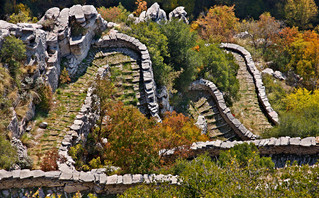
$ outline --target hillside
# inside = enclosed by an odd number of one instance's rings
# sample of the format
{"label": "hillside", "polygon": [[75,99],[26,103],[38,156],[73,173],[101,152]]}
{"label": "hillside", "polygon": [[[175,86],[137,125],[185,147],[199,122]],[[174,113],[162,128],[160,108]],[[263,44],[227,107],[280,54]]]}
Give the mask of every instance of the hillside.
{"label": "hillside", "polygon": [[[0,19],[0,112],[0,197],[19,197],[23,196],[50,197],[62,195],[66,197],[103,197],[109,195],[123,197],[151,196],[160,197],[255,197],[302,196],[306,194],[316,197],[318,185],[319,121],[319,68],[317,55],[319,39],[316,26],[317,12],[316,1],[290,0],[286,2],[278,1],[275,7],[266,2],[253,3],[250,7],[259,5],[261,9],[244,16],[243,1],[218,1],[211,3],[200,1],[196,7],[193,1],[185,1],[185,7],[165,2],[156,3],[139,0],[115,5],[111,2],[90,2],[98,6],[76,4],[72,1],[66,1],[58,7],[51,7],[59,2],[19,1],[0,1],[9,16],[6,21]],[[40,18],[32,17],[42,12],[46,12]],[[284,6],[284,12],[277,11]],[[311,13],[306,16],[297,13]]]}

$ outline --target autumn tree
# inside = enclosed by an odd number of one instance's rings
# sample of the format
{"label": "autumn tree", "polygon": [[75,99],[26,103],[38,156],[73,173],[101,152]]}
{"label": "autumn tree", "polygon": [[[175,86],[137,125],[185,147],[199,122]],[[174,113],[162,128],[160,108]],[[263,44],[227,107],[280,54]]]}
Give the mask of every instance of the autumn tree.
{"label": "autumn tree", "polygon": [[136,0],[135,4],[137,5],[137,9],[133,12],[135,16],[139,16],[142,12],[147,10],[147,2],[142,0]]}
{"label": "autumn tree", "polygon": [[211,41],[218,42],[222,41],[226,42],[231,41],[234,34],[235,34],[237,25],[239,20],[235,15],[234,10],[234,6],[229,7],[227,6],[213,6],[215,7],[209,9],[208,13],[204,16],[198,17],[197,21],[193,22],[192,27],[193,30],[198,30],[199,35],[204,39],[206,40],[210,39]]}
{"label": "autumn tree", "polygon": [[312,26],[309,22],[316,16],[318,12],[318,9],[314,0],[287,0],[287,2],[284,9],[285,13],[285,17],[288,24],[292,26],[297,26],[304,29]]}
{"label": "autumn tree", "polygon": [[37,22],[37,18],[35,17],[32,18],[30,8],[25,5],[21,3],[19,4],[18,4],[16,9],[17,11],[11,15],[10,16],[9,22],[12,23],[22,23],[33,22]]}
{"label": "autumn tree", "polygon": [[107,21],[118,22],[122,22],[126,21],[128,13],[128,11],[123,7],[121,3],[120,2],[118,6],[117,6],[106,8],[104,6],[97,8],[98,13],[101,14],[102,18],[106,20]]}
{"label": "autumn tree", "polygon": [[277,36],[280,30],[280,24],[275,18],[271,16],[269,12],[268,12],[261,14],[258,21],[253,20],[249,22],[248,23],[248,31],[251,36],[252,41],[256,49],[260,47],[260,45],[263,50],[263,53],[265,53],[266,49],[273,43],[273,39]]}

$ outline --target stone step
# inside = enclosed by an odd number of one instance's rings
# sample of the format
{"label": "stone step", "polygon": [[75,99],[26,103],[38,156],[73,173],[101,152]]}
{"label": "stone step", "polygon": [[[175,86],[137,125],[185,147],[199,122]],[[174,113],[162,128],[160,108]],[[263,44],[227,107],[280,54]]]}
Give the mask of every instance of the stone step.
{"label": "stone step", "polygon": [[195,103],[195,106],[197,109],[203,105],[207,102],[207,99],[205,98],[201,98],[200,100]]}

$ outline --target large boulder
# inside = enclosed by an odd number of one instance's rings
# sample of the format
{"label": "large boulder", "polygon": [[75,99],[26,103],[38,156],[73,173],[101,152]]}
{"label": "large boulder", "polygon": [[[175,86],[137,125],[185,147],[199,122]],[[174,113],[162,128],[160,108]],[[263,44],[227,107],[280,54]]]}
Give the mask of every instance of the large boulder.
{"label": "large boulder", "polygon": [[178,18],[178,19],[183,21],[188,24],[189,24],[189,22],[187,18],[186,19],[187,13],[188,12],[186,12],[184,7],[183,6],[179,6],[169,13],[169,18],[170,22],[173,18]]}

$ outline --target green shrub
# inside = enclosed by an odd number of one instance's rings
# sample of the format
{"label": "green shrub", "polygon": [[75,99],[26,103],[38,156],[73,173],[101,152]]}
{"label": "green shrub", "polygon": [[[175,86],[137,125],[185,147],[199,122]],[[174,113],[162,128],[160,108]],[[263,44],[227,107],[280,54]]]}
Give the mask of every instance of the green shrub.
{"label": "green shrub", "polygon": [[11,147],[11,143],[8,140],[7,141],[3,135],[0,135],[0,169],[8,169],[14,164],[18,162],[17,153],[16,149],[12,146]]}
{"label": "green shrub", "polygon": [[239,82],[236,77],[239,67],[238,65],[234,63],[233,58],[231,55],[224,52],[215,44],[206,45],[204,41],[200,41],[197,49],[198,53],[198,58],[201,62],[197,68],[199,77],[204,78],[210,80],[215,83],[218,88],[223,92],[224,92],[226,101],[229,104],[231,104],[231,101],[238,98]]}
{"label": "green shrub", "polygon": [[5,39],[0,52],[0,56],[1,62],[6,63],[8,64],[9,68],[10,75],[14,78],[15,78],[17,73],[18,73],[20,66],[22,62],[26,57],[26,50],[25,46],[21,40],[13,36],[7,36]]}
{"label": "green shrub", "polygon": [[266,89],[266,93],[270,103],[271,104],[273,109],[277,112],[280,112],[284,110],[283,100],[286,96],[286,92],[282,86],[280,82],[281,81],[276,80],[271,76],[267,74],[264,74],[262,78],[264,85]]}
{"label": "green shrub", "polygon": [[38,103],[36,107],[37,107],[37,110],[47,113],[50,111],[53,103],[53,96],[51,87],[48,85],[42,84],[37,90],[37,92],[39,96],[40,101]]}
{"label": "green shrub", "polygon": [[319,134],[319,107],[310,106],[305,108],[298,112],[294,111],[286,112],[281,114],[280,119],[280,124],[277,126],[266,131],[265,132],[262,136],[265,137],[279,137],[284,136],[297,137],[301,137],[318,136]]}

